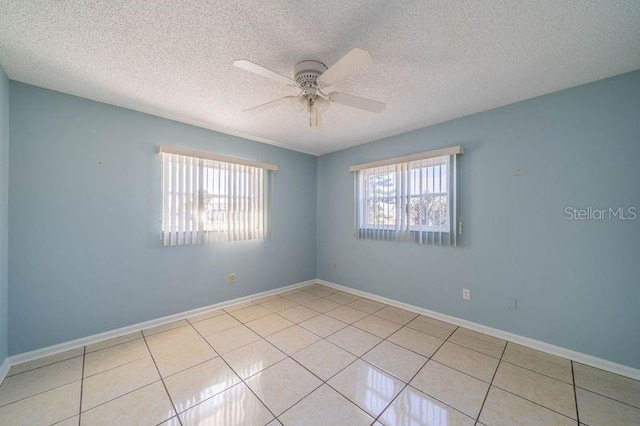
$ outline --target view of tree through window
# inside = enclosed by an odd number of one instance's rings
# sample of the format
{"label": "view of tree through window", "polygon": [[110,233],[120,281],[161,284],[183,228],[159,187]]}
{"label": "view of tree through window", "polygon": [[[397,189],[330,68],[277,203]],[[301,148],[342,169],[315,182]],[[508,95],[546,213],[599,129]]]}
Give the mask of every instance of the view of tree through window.
{"label": "view of tree through window", "polygon": [[362,206],[363,223],[366,227],[382,229],[393,229],[399,226],[413,230],[421,230],[447,232],[449,228],[448,195],[448,170],[447,157],[431,160],[426,163],[424,161],[411,163],[407,165],[394,165],[364,170],[362,174],[363,184],[361,188],[363,200]]}

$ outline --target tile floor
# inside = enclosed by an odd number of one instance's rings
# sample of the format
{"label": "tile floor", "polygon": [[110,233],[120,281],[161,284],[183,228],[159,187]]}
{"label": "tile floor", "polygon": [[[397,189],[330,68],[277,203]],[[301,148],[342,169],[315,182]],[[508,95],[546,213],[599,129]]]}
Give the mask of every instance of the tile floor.
{"label": "tile floor", "polygon": [[640,382],[390,306],[316,284],[255,300],[12,367],[0,388],[0,424],[5,425],[254,425],[525,425],[640,425]]}

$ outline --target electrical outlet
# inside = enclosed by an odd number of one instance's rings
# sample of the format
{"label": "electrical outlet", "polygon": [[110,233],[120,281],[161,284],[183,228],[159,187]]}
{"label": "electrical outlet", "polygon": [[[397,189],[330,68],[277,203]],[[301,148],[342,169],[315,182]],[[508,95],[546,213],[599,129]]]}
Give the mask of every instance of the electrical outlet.
{"label": "electrical outlet", "polygon": [[236,282],[236,277],[235,273],[230,273],[228,276],[228,282],[231,284],[235,284]]}
{"label": "electrical outlet", "polygon": [[335,271],[333,272],[337,271],[337,265],[338,264],[334,263],[332,265],[332,271]]}
{"label": "electrical outlet", "polygon": [[509,299],[507,307],[509,308],[507,309],[517,310],[517,299],[515,298],[511,299]]}
{"label": "electrical outlet", "polygon": [[463,296],[462,296],[464,300],[470,300],[470,289],[463,289]]}

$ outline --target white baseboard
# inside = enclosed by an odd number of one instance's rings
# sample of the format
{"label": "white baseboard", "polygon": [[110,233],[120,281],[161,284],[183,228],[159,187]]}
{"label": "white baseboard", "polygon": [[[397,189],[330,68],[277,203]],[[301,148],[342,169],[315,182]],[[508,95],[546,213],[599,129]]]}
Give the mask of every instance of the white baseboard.
{"label": "white baseboard", "polygon": [[199,308],[159,318],[135,324],[109,331],[92,335],[31,351],[11,356],[6,358],[0,367],[0,384],[4,380],[11,366],[41,358],[99,342],[149,328],[169,323],[212,310],[222,308],[289,290],[316,283],[316,279],[306,281],[258,293],[253,294],[230,300]]}
{"label": "white baseboard", "polygon": [[640,381],[640,370],[635,368],[609,361],[565,348],[497,329],[473,322],[426,309],[334,283],[319,279],[315,279],[270,290],[167,316],[105,332],[77,339],[9,357],[0,365],[0,384],[4,380],[11,366],[19,364],[80,347],[92,344],[134,332],[180,320],[206,311],[223,308],[236,304],[316,283],[322,284],[345,292],[379,301],[386,304],[428,316],[479,332],[574,361],[617,374],[635,379]]}
{"label": "white baseboard", "polygon": [[635,368],[613,362],[558,346],[491,327],[426,309],[366,292],[323,280],[317,279],[318,283],[356,295],[369,298],[387,304],[444,321],[495,337],[499,338],[531,348],[597,368],[634,379],[640,380],[640,370]]}

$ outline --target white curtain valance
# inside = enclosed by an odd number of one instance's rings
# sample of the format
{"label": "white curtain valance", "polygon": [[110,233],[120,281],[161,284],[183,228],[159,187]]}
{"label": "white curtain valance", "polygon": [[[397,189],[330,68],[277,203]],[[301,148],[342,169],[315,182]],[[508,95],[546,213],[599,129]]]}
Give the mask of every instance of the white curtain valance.
{"label": "white curtain valance", "polygon": [[464,153],[464,148],[460,145],[456,145],[450,147],[427,151],[415,154],[387,159],[366,163],[359,164],[350,166],[349,171],[352,172],[356,172],[361,170],[403,163],[407,163],[439,157],[455,155]]}
{"label": "white curtain valance", "polygon": [[249,160],[210,153],[172,145],[159,145],[159,153],[165,153],[196,158],[222,162],[247,166],[254,167],[276,172],[278,171],[278,166],[270,163],[265,163]]}

